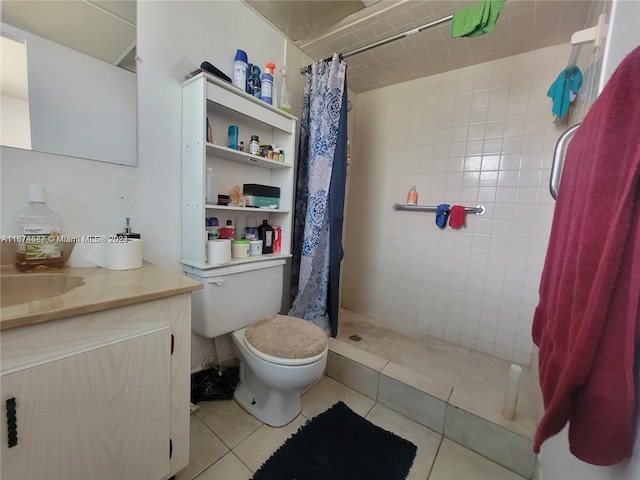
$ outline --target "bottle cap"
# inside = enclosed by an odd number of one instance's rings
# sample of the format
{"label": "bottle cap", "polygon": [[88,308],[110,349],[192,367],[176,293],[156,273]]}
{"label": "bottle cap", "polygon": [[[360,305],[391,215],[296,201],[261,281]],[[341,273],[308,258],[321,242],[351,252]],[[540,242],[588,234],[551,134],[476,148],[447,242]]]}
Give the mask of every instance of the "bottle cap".
{"label": "bottle cap", "polygon": [[45,187],[42,185],[30,184],[28,190],[28,202],[47,203],[47,196]]}
{"label": "bottle cap", "polygon": [[236,53],[234,61],[241,61],[246,63],[248,62],[248,58],[246,52],[240,49],[238,49]]}
{"label": "bottle cap", "polygon": [[270,62],[265,65],[265,72],[273,75],[275,68],[275,64],[271,62]]}

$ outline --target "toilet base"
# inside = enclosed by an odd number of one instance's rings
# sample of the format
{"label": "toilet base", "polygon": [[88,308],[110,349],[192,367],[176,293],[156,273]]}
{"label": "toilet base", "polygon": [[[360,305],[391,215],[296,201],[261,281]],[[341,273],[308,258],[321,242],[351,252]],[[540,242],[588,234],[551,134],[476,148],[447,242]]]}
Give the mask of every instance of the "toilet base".
{"label": "toilet base", "polygon": [[253,416],[262,422],[273,427],[281,427],[292,421],[301,411],[300,391],[296,390],[290,391],[280,391],[267,388],[246,365],[243,361],[240,361],[240,381],[235,391],[234,398],[240,406]]}

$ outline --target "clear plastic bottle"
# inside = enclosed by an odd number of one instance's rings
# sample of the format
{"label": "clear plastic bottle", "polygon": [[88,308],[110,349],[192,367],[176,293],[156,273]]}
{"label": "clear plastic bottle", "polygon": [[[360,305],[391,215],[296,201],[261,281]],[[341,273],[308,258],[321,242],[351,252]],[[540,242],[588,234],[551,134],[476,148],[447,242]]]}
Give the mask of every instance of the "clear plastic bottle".
{"label": "clear plastic bottle", "polygon": [[289,82],[287,71],[287,67],[283,66],[280,70],[281,76],[280,92],[278,100],[278,105],[279,109],[291,114],[291,98]]}
{"label": "clear plastic bottle", "polygon": [[417,205],[418,201],[418,193],[415,185],[412,185],[409,191],[408,191],[406,203],[408,205]]}
{"label": "clear plastic bottle", "polygon": [[47,199],[45,186],[39,185],[30,185],[28,192],[29,206],[18,212],[17,220],[19,235],[23,236],[23,241],[17,243],[15,266],[20,271],[30,271],[35,269],[64,268],[65,262],[62,253],[62,244],[60,234],[62,222],[60,216],[47,207]]}

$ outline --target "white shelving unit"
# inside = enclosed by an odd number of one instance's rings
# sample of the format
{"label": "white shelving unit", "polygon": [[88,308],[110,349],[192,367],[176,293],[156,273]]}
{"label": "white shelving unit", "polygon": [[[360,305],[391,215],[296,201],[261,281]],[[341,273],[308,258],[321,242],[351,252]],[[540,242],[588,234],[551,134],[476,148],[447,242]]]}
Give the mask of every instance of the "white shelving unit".
{"label": "white shelving unit", "polygon": [[[271,225],[279,225],[282,230],[282,244],[281,253],[232,260],[232,264],[248,264],[276,258],[286,258],[291,256],[291,241],[293,202],[294,164],[297,118],[245,93],[230,84],[203,72],[187,80],[183,85],[183,138],[182,167],[183,215],[182,262],[186,271],[215,269],[223,266],[208,265],[205,261],[206,237],[205,219],[216,216],[221,226],[231,219],[235,225],[242,216],[245,223],[254,217],[259,225],[266,218]],[[248,183],[263,184],[280,188],[280,209],[223,206],[205,203],[206,168],[212,168],[215,176],[214,184],[216,194],[227,194],[237,185],[242,191],[242,185]],[[248,148],[251,135],[258,135],[261,144],[273,144],[285,152],[285,162],[280,162],[228,148],[227,133],[229,125],[237,125],[239,129],[239,138]],[[206,142],[207,117],[213,130],[213,142]]]}

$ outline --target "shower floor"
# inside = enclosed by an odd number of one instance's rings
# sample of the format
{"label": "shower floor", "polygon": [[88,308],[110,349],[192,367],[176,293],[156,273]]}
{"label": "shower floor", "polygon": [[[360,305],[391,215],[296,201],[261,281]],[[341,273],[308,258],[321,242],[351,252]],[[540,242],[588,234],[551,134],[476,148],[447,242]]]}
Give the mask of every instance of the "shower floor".
{"label": "shower floor", "polygon": [[516,418],[513,422],[506,419],[501,415],[510,362],[432,337],[394,330],[366,316],[347,310],[341,310],[337,337],[331,340],[327,375],[341,382],[459,443],[488,457],[525,477],[530,478],[534,460],[531,445],[538,417],[539,393],[536,380],[528,367],[522,367]]}

